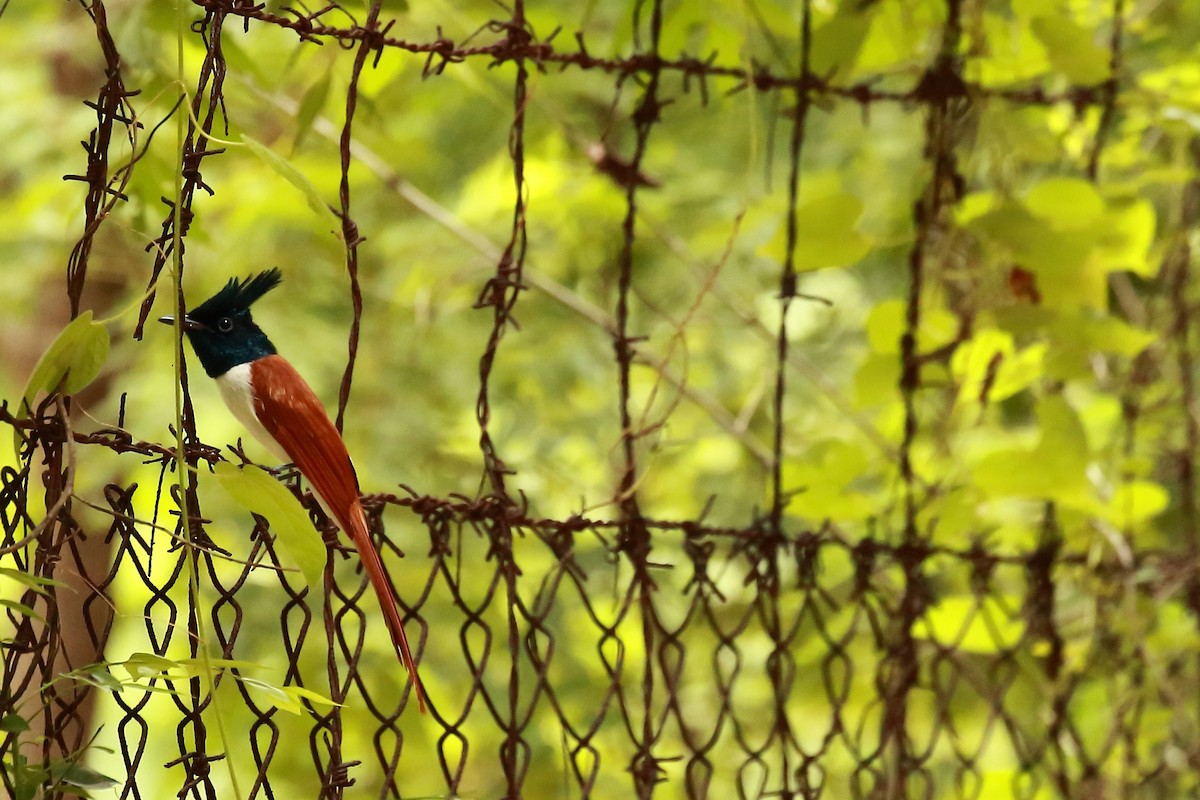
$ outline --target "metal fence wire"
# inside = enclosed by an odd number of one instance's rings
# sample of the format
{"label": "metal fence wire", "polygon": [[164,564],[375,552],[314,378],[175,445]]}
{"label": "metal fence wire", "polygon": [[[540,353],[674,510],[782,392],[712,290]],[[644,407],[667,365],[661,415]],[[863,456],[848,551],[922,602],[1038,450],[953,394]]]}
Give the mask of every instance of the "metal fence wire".
{"label": "metal fence wire", "polygon": [[[864,798],[941,797],[1195,797],[1200,764],[1195,616],[1200,600],[1192,549],[1078,549],[1065,542],[1056,505],[1045,503],[1040,539],[1025,550],[935,544],[917,517],[931,491],[913,465],[927,364],[948,355],[921,351],[918,339],[931,249],[962,190],[955,127],[970,104],[988,98],[1019,108],[1064,106],[1098,120],[1080,168],[1094,179],[1122,94],[1119,79],[1067,90],[999,90],[970,82],[963,71],[963,16],[971,0],[945,0],[939,54],[910,88],[898,92],[869,81],[843,85],[811,70],[811,3],[798,3],[798,65],[793,75],[710,56],[662,53],[665,0],[634,1],[632,52],[618,59],[589,53],[583,37],[540,35],[517,0],[469,42],[405,40],[375,2],[313,8],[230,0],[192,0],[190,35],[203,40],[206,55],[193,77],[179,204],[167,201],[146,285],[155,286],[188,231],[196,192],[210,192],[201,167],[220,156],[223,90],[231,71],[221,44],[228,27],[270,26],[353,59],[341,147],[340,215],[355,317],[337,417],[341,424],[355,367],[362,302],[350,182],[351,138],[360,75],[386,49],[418,60],[430,80],[468,60],[514,68],[508,142],[515,193],[511,233],[476,306],[493,320],[479,359],[478,430],[486,478],[478,497],[441,497],[402,492],[364,497],[373,535],[398,571],[402,612],[429,688],[430,714],[420,717],[400,671],[363,644],[383,628],[354,561],[332,553],[321,592],[257,565],[280,565],[265,520],[256,518],[250,554],[231,562],[209,538],[193,472],[177,486],[176,459],[202,467],[230,456],[197,437],[185,381],[182,455],[174,442],[137,441],[121,429],[74,430],[68,397],[49,396],[27,418],[6,404],[0,418],[21,443],[19,465],[0,474],[1,554],[28,576],[50,579],[7,601],[0,707],[0,769],[8,795],[34,797],[19,776],[41,766],[46,796],[73,796],[88,775],[62,759],[92,743],[96,703],[116,703],[117,797],[149,798],[147,753],[174,738],[170,792],[182,798],[233,798],[221,760],[234,756],[245,779],[236,797],[281,797],[280,753],[307,748],[314,796],[354,797],[359,776],[379,773],[379,796]],[[791,170],[786,253],[795,251],[797,187],[815,105],[856,104],[869,124],[871,109],[892,106],[922,119],[928,183],[915,207],[897,385],[906,413],[896,451],[904,525],[897,535],[851,536],[836,518],[801,524],[790,513],[782,468],[789,357],[788,306],[798,300],[796,267],[788,255],[778,277],[783,314],[773,345],[771,499],[736,528],[647,516],[639,503],[639,457],[631,380],[639,339],[630,317],[643,160],[667,102],[717,92],[760,92],[785,108]],[[598,163],[624,190],[615,306],[608,331],[615,352],[615,408],[621,420],[617,514],[540,519],[510,486],[510,473],[492,438],[493,371],[526,286],[525,128],[531,75],[548,81],[600,75],[618,91],[635,92],[634,146],[628,159]],[[87,187],[83,232],[67,264],[66,292],[77,315],[96,232],[119,208],[136,159],[114,169],[108,154],[136,120],[112,15],[101,0],[78,8],[93,21],[107,80],[92,101],[97,120],[76,179]],[[211,663],[177,680],[115,689],[119,669],[88,669],[111,654],[115,607],[140,604],[153,651],[206,659],[196,642],[206,635]],[[1178,469],[1164,479],[1177,501],[1180,530],[1194,535],[1196,423],[1187,306],[1182,305],[1162,358],[1180,366],[1180,382],[1162,402],[1178,409]],[[162,468],[158,486],[108,484],[101,505],[111,521],[106,531],[80,525],[73,487],[75,453],[94,449]],[[287,669],[276,690],[254,683],[245,664],[221,665],[258,640],[286,653]],[[1109,20],[1112,74],[1122,75],[1126,2],[1113,0]],[[1187,294],[1187,254],[1164,267],[1163,296]],[[345,704],[366,705],[375,721],[370,731],[344,725]],[[384,520],[394,527],[419,524],[402,561]],[[137,521],[145,494],[154,493],[158,533]],[[936,620],[951,595],[962,600],[950,629]],[[179,539],[169,552],[150,541],[174,525]],[[154,674],[162,665],[148,655],[124,669]],[[1132,393],[1123,413],[1135,426],[1139,402]],[[281,686],[331,696],[333,707]],[[139,337],[154,294],[142,304]]]}

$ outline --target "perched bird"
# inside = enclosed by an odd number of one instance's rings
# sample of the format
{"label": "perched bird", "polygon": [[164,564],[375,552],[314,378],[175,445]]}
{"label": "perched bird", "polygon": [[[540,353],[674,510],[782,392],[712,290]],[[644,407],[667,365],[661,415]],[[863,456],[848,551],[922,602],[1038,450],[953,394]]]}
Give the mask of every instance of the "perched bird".
{"label": "perched bird", "polygon": [[[221,291],[186,314],[181,324],[205,372],[217,382],[222,398],[235,417],[274,455],[294,465],[310,483],[324,511],[352,540],[381,606],[394,645],[413,682],[420,710],[425,711],[423,690],[410,651],[392,588],[380,557],[369,537],[366,515],[361,504],[357,477],[343,440],[312,389],[275,347],[251,317],[250,305],[281,282],[281,271],[277,267],[242,281],[231,279]],[[164,316],[158,321],[173,325],[175,317]]]}

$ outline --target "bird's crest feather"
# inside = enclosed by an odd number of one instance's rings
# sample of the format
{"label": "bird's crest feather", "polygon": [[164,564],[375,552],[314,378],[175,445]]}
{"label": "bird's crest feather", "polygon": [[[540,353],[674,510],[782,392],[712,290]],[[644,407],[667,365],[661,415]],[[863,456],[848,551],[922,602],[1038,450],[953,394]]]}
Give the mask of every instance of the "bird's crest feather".
{"label": "bird's crest feather", "polygon": [[201,317],[207,314],[226,314],[249,309],[250,305],[282,282],[282,271],[276,267],[243,280],[231,278],[223,289],[190,312],[188,315]]}

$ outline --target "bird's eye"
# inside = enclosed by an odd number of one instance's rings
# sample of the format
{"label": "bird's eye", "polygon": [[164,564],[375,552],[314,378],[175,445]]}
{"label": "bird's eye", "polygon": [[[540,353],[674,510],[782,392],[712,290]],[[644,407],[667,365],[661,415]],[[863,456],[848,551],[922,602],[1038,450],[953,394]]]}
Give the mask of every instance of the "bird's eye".
{"label": "bird's eye", "polygon": [[233,330],[234,324],[232,318],[228,317],[223,317],[218,320],[217,328],[220,332],[227,333]]}

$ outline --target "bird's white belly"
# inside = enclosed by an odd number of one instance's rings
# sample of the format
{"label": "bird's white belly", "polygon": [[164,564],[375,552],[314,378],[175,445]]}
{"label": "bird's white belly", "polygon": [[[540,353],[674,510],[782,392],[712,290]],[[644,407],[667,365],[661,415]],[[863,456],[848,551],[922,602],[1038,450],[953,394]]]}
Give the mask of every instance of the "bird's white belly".
{"label": "bird's white belly", "polygon": [[242,424],[253,437],[284,463],[288,463],[290,459],[283,449],[259,421],[254,409],[254,398],[251,380],[251,363],[245,363],[230,369],[215,379],[223,400],[231,412]]}

